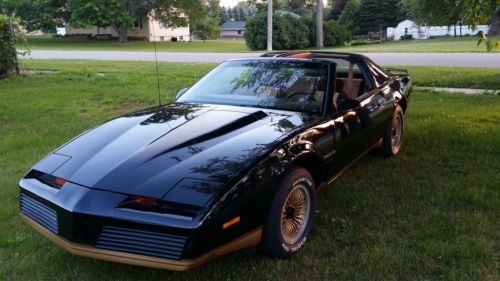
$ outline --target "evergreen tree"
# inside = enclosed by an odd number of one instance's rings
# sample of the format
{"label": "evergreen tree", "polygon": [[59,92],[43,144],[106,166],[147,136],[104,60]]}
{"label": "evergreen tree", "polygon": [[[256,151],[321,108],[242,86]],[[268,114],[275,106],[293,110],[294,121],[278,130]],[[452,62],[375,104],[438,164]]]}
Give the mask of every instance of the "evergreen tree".
{"label": "evergreen tree", "polygon": [[404,15],[399,5],[399,0],[362,0],[360,7],[360,14],[359,18],[361,23],[361,31],[365,33],[370,32],[380,32],[382,35],[387,27],[396,26],[403,18],[404,20]]}
{"label": "evergreen tree", "polygon": [[360,24],[361,26],[360,17],[360,0],[349,0],[341,14],[339,18],[339,23],[342,25],[354,35],[362,33],[361,32]]}
{"label": "evergreen tree", "polygon": [[220,25],[228,21],[229,20],[227,8],[226,7],[222,7],[221,9],[220,16],[219,25]]}

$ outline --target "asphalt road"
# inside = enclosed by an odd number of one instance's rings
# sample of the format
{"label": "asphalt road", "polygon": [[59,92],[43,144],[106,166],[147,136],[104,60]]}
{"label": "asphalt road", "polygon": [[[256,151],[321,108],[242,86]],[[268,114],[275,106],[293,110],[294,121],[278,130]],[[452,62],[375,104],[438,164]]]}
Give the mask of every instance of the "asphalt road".
{"label": "asphalt road", "polygon": [[[367,56],[377,63],[383,65],[411,65],[434,66],[454,66],[477,67],[500,68],[500,53],[366,53]],[[148,61],[155,61],[155,56],[153,52],[131,52],[89,51],[82,51],[32,50],[29,57],[37,59],[83,59],[106,60],[125,60]],[[157,52],[158,61],[171,62],[213,62],[218,63],[233,58],[255,57],[261,55],[261,53],[199,53],[177,52]]]}

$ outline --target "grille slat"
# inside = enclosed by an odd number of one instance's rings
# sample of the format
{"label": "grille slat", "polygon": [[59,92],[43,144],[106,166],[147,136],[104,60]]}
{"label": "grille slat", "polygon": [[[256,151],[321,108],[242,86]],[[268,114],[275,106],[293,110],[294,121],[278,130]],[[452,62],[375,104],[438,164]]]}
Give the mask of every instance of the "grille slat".
{"label": "grille slat", "polygon": [[[109,235],[105,238],[100,238],[106,241],[111,241],[109,242],[117,241],[117,239],[119,239],[132,244],[137,244],[146,246],[150,246],[149,242],[145,242],[142,240],[139,241],[138,239],[128,237],[121,235],[120,236],[116,235]],[[161,247],[167,247],[165,248],[171,247],[174,249],[178,248],[179,242],[168,242],[156,241],[155,243]],[[185,241],[183,241],[179,243],[183,243]]]}
{"label": "grille slat", "polygon": [[34,199],[22,193],[21,192],[20,199],[20,209],[22,213],[29,217],[43,226],[52,232],[56,234],[58,233],[57,213],[52,208],[48,207]]}
{"label": "grille slat", "polygon": [[106,226],[102,230],[94,246],[98,248],[117,251],[163,258],[176,259],[180,259],[186,241],[186,237],[161,233],[146,231]]}
{"label": "grille slat", "polygon": [[131,244],[126,244],[107,241],[101,241],[101,243],[105,243],[107,246],[112,247],[116,249],[122,249],[119,251],[123,251],[127,250],[127,252],[137,253],[139,251],[142,253],[144,253],[149,256],[158,256],[163,257],[161,256],[175,257],[181,254],[181,250],[180,249],[172,250],[173,249],[158,248],[154,249],[150,247],[146,247],[141,245]]}
{"label": "grille slat", "polygon": [[129,233],[124,234],[123,231],[107,230],[107,233],[109,236],[114,235],[118,238],[125,238],[132,239],[136,238],[137,239],[141,239],[141,240],[145,238],[154,239],[157,241],[161,241],[175,243],[182,243],[186,240],[185,237],[173,235],[169,235],[166,237],[160,237],[155,233],[154,235],[150,235],[148,232],[144,233],[129,232]]}

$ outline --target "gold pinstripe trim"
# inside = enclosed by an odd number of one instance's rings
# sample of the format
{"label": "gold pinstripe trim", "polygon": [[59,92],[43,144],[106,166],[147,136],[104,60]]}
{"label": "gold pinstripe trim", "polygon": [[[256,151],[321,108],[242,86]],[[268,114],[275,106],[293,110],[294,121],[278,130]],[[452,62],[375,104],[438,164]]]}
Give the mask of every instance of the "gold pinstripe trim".
{"label": "gold pinstripe trim", "polygon": [[154,268],[182,271],[188,270],[203,264],[208,261],[215,258],[234,251],[259,244],[262,234],[262,226],[255,229],[229,242],[194,259],[173,260],[120,252],[100,249],[87,245],[71,242],[53,233],[30,218],[23,214],[21,214],[22,219],[39,233],[66,250],[75,255],[83,256],[98,259],[114,262]]}

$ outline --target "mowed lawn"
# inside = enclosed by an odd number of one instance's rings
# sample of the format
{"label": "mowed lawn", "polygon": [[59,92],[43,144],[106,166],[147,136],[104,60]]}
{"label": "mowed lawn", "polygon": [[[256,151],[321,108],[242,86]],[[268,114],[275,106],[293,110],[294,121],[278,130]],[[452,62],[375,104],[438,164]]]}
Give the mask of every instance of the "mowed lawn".
{"label": "mowed lawn", "polygon": [[[219,258],[190,272],[180,273],[123,265],[74,256],[60,249],[25,225],[18,215],[18,181],[35,162],[55,148],[80,132],[121,113],[154,105],[156,101],[153,64],[141,62],[46,61],[26,60],[21,63],[24,69],[57,70],[55,74],[29,75],[0,81],[0,196],[4,201],[0,206],[0,280],[298,280],[498,280],[499,241],[500,175],[500,95],[469,96],[416,91],[407,113],[404,141],[401,153],[395,158],[385,160],[370,153],[340,177],[327,189],[319,193],[311,236],[300,253],[287,260],[277,260],[244,251]],[[160,63],[162,97],[165,101],[173,98],[178,89],[190,85],[215,65],[209,64]],[[469,80],[469,75],[484,71],[476,68],[476,72],[461,71],[460,80]],[[438,77],[448,68],[430,73],[436,81],[449,81]],[[414,77],[415,84],[422,84],[426,75],[419,74]]]}
{"label": "mowed lawn", "polygon": [[[484,44],[477,47],[477,37],[473,36],[465,36],[463,37],[447,37],[425,40],[412,40],[390,41],[381,44],[354,46],[347,45],[342,47],[327,48],[324,50],[331,50],[357,52],[415,52],[419,53],[434,52],[485,52]],[[140,40],[131,40],[126,44],[120,44],[115,40],[101,40],[78,38],[69,38],[45,36],[30,36],[28,40],[31,50],[88,50],[111,51],[154,51],[154,43]],[[199,40],[189,42],[156,42],[157,51],[164,52],[225,52],[229,53],[238,52],[252,52],[247,47],[244,40],[207,40],[206,42]],[[500,41],[500,36],[495,36],[490,39]],[[500,52],[499,48],[493,52]]]}

